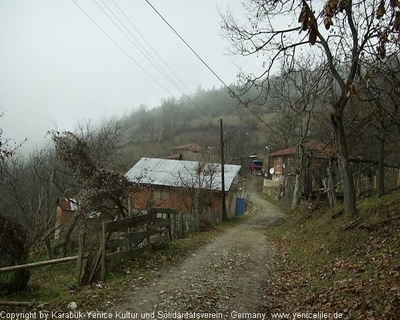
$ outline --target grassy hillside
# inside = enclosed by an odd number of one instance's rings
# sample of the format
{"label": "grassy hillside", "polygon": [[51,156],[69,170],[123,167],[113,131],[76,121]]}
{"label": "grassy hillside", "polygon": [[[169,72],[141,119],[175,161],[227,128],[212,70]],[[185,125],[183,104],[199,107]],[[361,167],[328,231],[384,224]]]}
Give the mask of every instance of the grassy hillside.
{"label": "grassy hillside", "polygon": [[276,276],[268,284],[269,297],[268,304],[269,310],[297,312],[314,312],[323,311],[333,314],[337,312],[343,313],[343,319],[400,319],[400,259],[399,255],[400,243],[400,191],[381,198],[370,198],[358,203],[358,215],[354,217],[345,217],[339,212],[310,212],[304,208],[288,214],[284,221],[270,230],[270,236],[278,246],[280,254]]}

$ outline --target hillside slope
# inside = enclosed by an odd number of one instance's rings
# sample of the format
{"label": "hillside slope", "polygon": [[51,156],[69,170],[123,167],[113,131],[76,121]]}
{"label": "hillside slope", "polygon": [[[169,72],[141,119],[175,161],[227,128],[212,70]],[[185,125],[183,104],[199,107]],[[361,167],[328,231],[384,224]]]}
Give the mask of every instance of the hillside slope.
{"label": "hillside slope", "polygon": [[269,231],[270,237],[280,246],[280,260],[275,278],[268,283],[269,298],[267,304],[270,311],[291,312],[325,312],[333,314],[337,312],[343,313],[343,319],[400,319],[400,259],[399,255],[400,243],[400,192],[396,192],[381,198],[371,198],[358,203],[358,217],[348,218],[337,212],[310,212],[304,208],[289,214],[283,222]]}
{"label": "hillside slope", "polygon": [[[229,97],[223,89],[203,91],[200,96],[207,104],[202,103],[197,95],[192,98],[199,105],[197,109],[183,100],[166,100],[160,106],[153,108],[142,107],[133,111],[129,116],[125,116],[120,120],[122,127],[124,139],[121,146],[125,159],[129,159],[123,169],[127,169],[142,157],[158,157],[162,158],[171,155],[173,147],[177,146],[195,143],[205,148],[212,147],[218,154],[220,143],[220,118],[224,123],[225,155],[228,164],[232,159],[265,151],[268,135],[264,124],[248,110],[244,106],[238,105],[237,101]],[[257,110],[258,117],[269,124],[273,121],[274,113],[269,111],[266,106]],[[225,103],[220,103],[221,98],[215,97],[215,92],[229,100]]]}

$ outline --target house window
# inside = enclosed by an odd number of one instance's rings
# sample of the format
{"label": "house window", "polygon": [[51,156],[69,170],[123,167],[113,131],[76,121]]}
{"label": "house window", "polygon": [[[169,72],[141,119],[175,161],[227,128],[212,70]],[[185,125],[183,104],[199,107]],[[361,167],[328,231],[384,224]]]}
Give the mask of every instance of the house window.
{"label": "house window", "polygon": [[152,193],[152,200],[160,200],[161,194],[161,189],[154,189]]}
{"label": "house window", "polygon": [[169,200],[170,196],[169,190],[167,189],[161,189],[160,200]]}
{"label": "house window", "polygon": [[154,190],[152,194],[152,200],[164,200],[164,201],[169,199],[170,195],[169,190],[165,189],[158,189],[158,188]]}

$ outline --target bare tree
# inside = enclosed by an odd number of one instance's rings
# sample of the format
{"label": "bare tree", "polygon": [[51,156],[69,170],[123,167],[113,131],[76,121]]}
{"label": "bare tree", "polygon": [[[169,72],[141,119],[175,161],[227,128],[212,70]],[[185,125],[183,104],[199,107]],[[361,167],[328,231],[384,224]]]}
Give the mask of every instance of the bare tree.
{"label": "bare tree", "polygon": [[43,150],[40,152],[36,152],[32,154],[31,158],[25,161],[16,154],[2,163],[2,170],[3,176],[0,182],[0,192],[1,196],[0,207],[1,211],[7,216],[18,222],[26,231],[27,248],[32,252],[41,251],[43,243],[45,243],[49,257],[52,257],[53,252],[51,251],[50,241],[57,227],[55,225],[55,200],[60,194],[60,189],[65,183],[59,180],[61,172],[57,170],[58,178],[55,173],[57,168],[50,152]]}
{"label": "bare tree", "polygon": [[356,203],[355,190],[349,158],[349,149],[347,143],[344,122],[344,111],[349,101],[356,92],[355,79],[360,67],[359,63],[360,57],[366,57],[372,54],[375,59],[377,51],[383,57],[388,56],[398,49],[398,39],[400,28],[400,15],[398,11],[400,3],[393,1],[386,2],[378,0],[356,1],[327,0],[322,8],[317,1],[276,0],[247,0],[247,24],[240,24],[229,13],[224,16],[223,28],[232,45],[234,52],[245,56],[256,54],[264,56],[267,61],[264,71],[257,77],[251,76],[245,77],[244,92],[257,85],[263,89],[267,87],[268,77],[277,61],[282,60],[293,66],[302,48],[310,48],[310,50],[322,52],[325,58],[330,72],[336,83],[337,92],[329,110],[334,131],[338,154],[339,169],[342,182],[344,197],[344,210],[349,215],[354,215],[356,211]]}
{"label": "bare tree", "polygon": [[292,202],[292,208],[296,207],[299,200],[300,184],[300,180],[306,164],[306,156],[304,144],[309,135],[315,111],[323,106],[328,86],[326,69],[323,63],[319,62],[314,56],[308,56],[296,61],[294,66],[287,66],[283,64],[279,75],[276,79],[271,87],[270,94],[279,105],[277,113],[288,114],[293,125],[289,134],[294,143],[297,148],[297,164],[296,168]]}
{"label": "bare tree", "polygon": [[[0,128],[0,162],[5,160],[9,158],[15,154],[16,150],[22,146],[22,145],[26,140],[26,139],[23,141],[19,143],[15,142],[13,143],[15,144],[11,145],[11,141],[8,139],[4,138],[3,133],[3,129]],[[4,114],[5,113],[0,113],[0,118],[2,118]]]}
{"label": "bare tree", "polygon": [[359,112],[367,125],[372,129],[373,137],[377,141],[378,147],[378,197],[385,195],[385,186],[384,163],[385,157],[395,150],[387,150],[386,145],[387,142],[400,126],[400,117],[399,113],[400,95],[399,89],[400,81],[399,73],[400,69],[400,64],[397,57],[393,57],[384,63],[379,62],[368,63],[368,61],[362,61],[363,71],[357,78],[359,85],[358,95],[360,101],[363,105],[362,111]]}
{"label": "bare tree", "polygon": [[216,179],[216,176],[220,171],[217,165],[209,163],[203,163],[199,162],[196,168],[187,168],[182,172],[177,173],[180,182],[183,187],[181,194],[182,202],[191,214],[194,230],[198,229],[200,218],[209,207],[211,210],[211,191],[215,189],[218,183]]}
{"label": "bare tree", "polygon": [[53,138],[57,155],[67,168],[71,170],[76,186],[77,184],[78,193],[76,197],[78,201],[80,210],[84,213],[88,213],[94,211],[107,213],[114,217],[119,216],[125,217],[127,214],[126,201],[131,189],[131,185],[125,176],[117,172],[105,169],[96,164],[96,158],[93,158],[89,144],[86,139],[71,132],[53,132]]}
{"label": "bare tree", "polygon": [[[0,206],[1,210],[0,217],[0,266],[26,263],[29,252],[29,242],[27,238],[26,231],[19,222],[9,211],[9,207],[4,205],[4,197],[6,194],[3,189],[4,181],[7,177],[8,162],[12,161],[15,156],[15,151],[19,148],[21,144],[14,143],[14,147],[10,147],[9,141],[3,137],[3,130],[0,128]],[[9,274],[1,277],[0,286],[0,292],[4,289],[9,292],[18,291],[24,289],[28,284],[30,277],[30,270],[18,270],[13,272],[11,276]],[[8,212],[9,217],[2,213]],[[0,113],[0,118],[3,116]]]}

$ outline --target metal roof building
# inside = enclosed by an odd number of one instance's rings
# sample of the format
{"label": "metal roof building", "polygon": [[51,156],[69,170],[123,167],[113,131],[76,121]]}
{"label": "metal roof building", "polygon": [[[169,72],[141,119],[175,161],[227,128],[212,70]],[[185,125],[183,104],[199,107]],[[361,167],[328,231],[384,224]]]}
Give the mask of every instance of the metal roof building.
{"label": "metal roof building", "polygon": [[[167,159],[147,158],[143,158],[133,166],[126,174],[129,181],[144,184],[148,184],[161,186],[178,187],[186,187],[190,186],[197,187],[199,186],[204,189],[208,189],[214,191],[222,191],[221,174],[221,165],[216,163],[205,163],[194,161],[182,161]],[[240,165],[224,165],[225,177],[225,191],[229,191],[234,179],[238,174],[241,167]]]}

